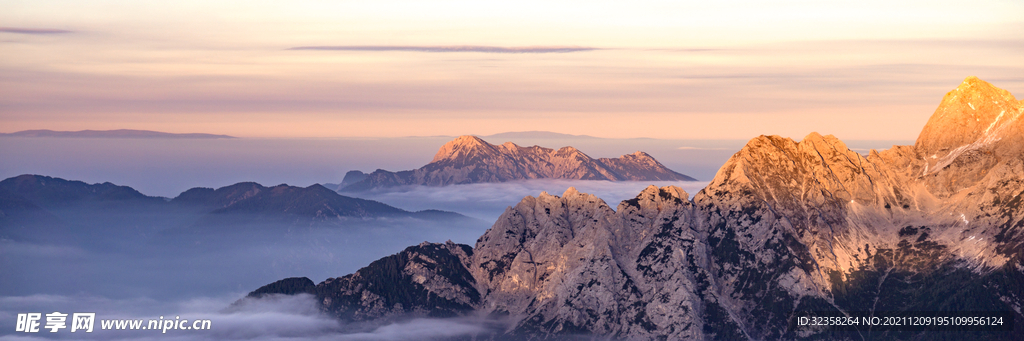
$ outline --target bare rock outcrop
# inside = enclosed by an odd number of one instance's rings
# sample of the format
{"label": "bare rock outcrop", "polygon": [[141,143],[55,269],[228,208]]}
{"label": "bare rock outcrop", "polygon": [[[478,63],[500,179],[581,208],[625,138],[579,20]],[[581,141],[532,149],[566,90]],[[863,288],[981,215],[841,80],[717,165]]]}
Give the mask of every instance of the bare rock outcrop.
{"label": "bare rock outcrop", "polygon": [[470,311],[480,302],[480,294],[476,291],[474,279],[467,270],[465,265],[473,253],[469,246],[449,242],[444,244],[423,243],[406,249],[399,253],[378,260],[352,274],[342,277],[330,278],[316,285],[315,291],[323,311],[347,321],[367,321],[412,316],[446,317],[460,315]]}
{"label": "bare rock outcrop", "polygon": [[[834,137],[813,133],[800,140],[765,135],[752,139],[723,166],[708,186],[692,197],[678,187],[650,187],[613,209],[599,198],[570,188],[560,196],[542,193],[508,208],[471,250],[463,245],[448,269],[431,268],[439,278],[464,278],[458,292],[480,294],[477,300],[453,296],[461,308],[447,311],[504,317],[509,326],[492,338],[560,339],[577,334],[627,340],[933,339],[937,334],[851,331],[825,334],[793,327],[793,316],[799,312],[870,313],[886,311],[1003,311],[1015,315],[1012,333],[957,332],[955,339],[1019,339],[1024,337],[1024,201],[1024,131],[1019,120],[1023,105],[1009,94],[973,77],[945,97],[915,146],[896,146],[887,150],[858,154]],[[349,301],[353,309],[371,309],[365,318],[387,315],[394,303]],[[469,155],[456,148],[441,151],[438,161],[456,154],[469,158],[502,155],[496,148]],[[344,295],[367,297],[373,291],[345,284]],[[406,289],[418,287],[403,278]]]}

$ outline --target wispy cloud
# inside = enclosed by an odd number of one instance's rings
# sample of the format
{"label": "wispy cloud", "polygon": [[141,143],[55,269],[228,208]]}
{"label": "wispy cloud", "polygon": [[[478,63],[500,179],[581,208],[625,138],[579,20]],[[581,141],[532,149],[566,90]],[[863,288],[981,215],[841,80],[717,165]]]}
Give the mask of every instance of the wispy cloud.
{"label": "wispy cloud", "polygon": [[645,49],[637,49],[635,50],[654,51],[677,52],[712,52],[727,51],[731,50],[734,51],[742,51],[739,49],[733,49],[711,48],[647,48]]}
{"label": "wispy cloud", "polygon": [[497,323],[476,318],[451,318],[447,319],[425,318],[419,318],[408,321],[390,324],[379,327],[370,332],[354,333],[338,335],[338,339],[343,340],[388,341],[413,340],[446,339],[479,335],[485,336],[494,331],[493,328]]}
{"label": "wispy cloud", "polygon": [[32,28],[5,27],[0,27],[0,32],[5,33],[23,34],[36,35],[41,35],[62,34],[73,33],[74,31],[59,29]]}
{"label": "wispy cloud", "polygon": [[308,46],[294,47],[287,50],[308,50],[331,51],[401,51],[438,53],[453,52],[505,53],[561,53],[578,52],[600,50],[600,48],[575,46],[536,46],[514,47],[484,46],[474,46],[470,45],[462,46],[393,46],[371,45],[351,45],[349,46]]}
{"label": "wispy cloud", "polygon": [[731,148],[711,147],[701,147],[685,146],[681,146],[683,147],[679,147],[676,149],[683,150],[732,150],[736,148]]}
{"label": "wispy cloud", "polygon": [[493,222],[510,206],[514,206],[526,196],[536,196],[545,191],[551,194],[560,195],[569,187],[575,187],[578,191],[595,195],[614,208],[623,200],[632,199],[649,185],[664,186],[679,186],[692,195],[707,186],[707,182],[697,181],[690,182],[678,181],[602,181],[551,179],[534,179],[536,180],[512,181],[501,183],[488,183],[466,184],[440,187],[422,186],[398,187],[358,193],[358,197],[376,200],[407,209],[416,210],[431,208],[446,210],[454,210],[466,215]]}

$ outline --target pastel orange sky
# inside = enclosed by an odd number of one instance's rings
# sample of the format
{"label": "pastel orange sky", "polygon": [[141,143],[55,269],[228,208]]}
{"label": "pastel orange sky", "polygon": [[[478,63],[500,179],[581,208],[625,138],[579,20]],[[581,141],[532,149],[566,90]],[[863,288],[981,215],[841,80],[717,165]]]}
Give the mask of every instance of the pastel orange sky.
{"label": "pastel orange sky", "polygon": [[248,137],[377,137],[476,134],[537,130],[608,137],[744,139],[766,133],[801,138],[812,130],[846,139],[914,139],[944,94],[968,76],[977,76],[1020,97],[1024,90],[1024,2],[1003,0],[974,1],[720,1],[524,1],[499,3],[472,1],[0,1],[0,133],[23,130],[144,129],[171,132],[202,132]]}

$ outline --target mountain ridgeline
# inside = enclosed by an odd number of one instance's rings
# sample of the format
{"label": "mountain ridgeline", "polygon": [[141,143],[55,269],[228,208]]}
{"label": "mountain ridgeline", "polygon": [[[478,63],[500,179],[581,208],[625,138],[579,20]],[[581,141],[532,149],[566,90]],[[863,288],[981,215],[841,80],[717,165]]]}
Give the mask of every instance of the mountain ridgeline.
{"label": "mountain ridgeline", "polygon": [[80,228],[82,224],[99,223],[104,228],[114,230],[121,229],[143,233],[158,231],[212,231],[231,226],[254,226],[258,224],[286,227],[293,226],[322,226],[343,225],[348,221],[382,218],[405,218],[455,222],[473,220],[457,213],[433,210],[410,212],[375,201],[348,197],[320,185],[313,185],[305,188],[285,185],[266,187],[256,183],[245,182],[219,188],[193,188],[172,199],[147,196],[127,186],[120,186],[109,183],[95,184],[37,175],[21,175],[0,181],[0,238],[39,238],[41,230],[52,230],[63,235],[96,233],[95,228]]}
{"label": "mountain ridgeline", "polygon": [[[1007,92],[971,76],[945,97],[913,146],[898,146],[864,155],[851,151],[838,138],[811,133],[799,142],[778,136],[760,136],[749,141],[692,200],[680,187],[650,187],[613,209],[599,198],[570,189],[560,196],[542,193],[508,208],[474,246],[425,243],[376,262],[355,273],[302,289],[317,296],[321,310],[347,321],[385,323],[401,316],[497,316],[506,324],[482,339],[562,339],[579,335],[623,340],[938,339],[1024,339],[1024,201],[1024,105]],[[1013,314],[1013,331],[936,333],[880,331],[829,332],[793,326],[794,314],[813,311],[843,314],[888,311],[999,311]],[[437,160],[447,160],[444,147]]]}
{"label": "mountain ridgeline", "polygon": [[566,147],[556,150],[538,146],[522,147],[510,142],[499,145],[492,145],[478,137],[467,135],[456,138],[442,146],[431,162],[419,169],[394,172],[379,169],[369,174],[348,172],[339,191],[362,191],[378,188],[411,185],[442,186],[461,184],[549,178],[558,179],[624,181],[695,181],[691,177],[672,171],[649,155],[640,151],[617,158],[601,158],[595,159],[572,147]]}

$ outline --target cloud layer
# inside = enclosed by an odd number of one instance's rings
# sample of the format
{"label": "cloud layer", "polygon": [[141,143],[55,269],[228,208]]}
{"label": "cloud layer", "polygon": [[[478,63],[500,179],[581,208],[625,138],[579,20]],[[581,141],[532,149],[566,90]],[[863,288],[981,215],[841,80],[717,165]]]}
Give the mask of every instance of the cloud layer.
{"label": "cloud layer", "polygon": [[501,53],[521,54],[526,53],[561,53],[578,52],[598,50],[601,48],[573,46],[536,46],[514,47],[484,46],[473,46],[469,45],[457,46],[397,46],[375,45],[354,45],[352,46],[303,46],[290,48],[289,50],[307,50],[330,51],[402,51],[439,53],[458,52]]}
{"label": "cloud layer", "polygon": [[616,208],[620,201],[635,198],[646,186],[678,186],[687,191],[691,196],[708,184],[707,182],[663,181],[642,182],[626,181],[621,182],[549,179],[516,181],[501,183],[482,183],[439,187],[421,186],[385,189],[373,192],[346,194],[380,201],[396,206],[414,210],[430,208],[455,211],[490,222],[495,221],[507,207],[515,205],[526,196],[536,196],[545,191],[553,195],[561,196],[567,188],[572,187],[583,193],[593,194],[605,201],[610,207]]}
{"label": "cloud layer", "polygon": [[74,31],[59,29],[28,28],[8,27],[0,27],[0,32],[7,33],[23,34],[36,35],[41,35],[60,34],[73,33]]}
{"label": "cloud layer", "polygon": [[[368,341],[425,340],[477,335],[494,331],[499,322],[473,317],[438,319],[434,318],[417,318],[378,326],[347,325],[318,311],[314,297],[309,295],[285,296],[274,295],[257,300],[247,300],[235,309],[225,310],[237,297],[201,297],[184,301],[160,302],[143,299],[109,299],[80,296],[33,295],[0,297],[0,341],[61,339],[66,340],[254,340],[355,340]],[[17,314],[35,312],[46,314],[55,310],[62,312],[96,312],[96,319],[93,333],[71,332],[65,329],[52,334],[47,330],[32,334],[14,333]],[[165,333],[152,330],[101,330],[99,321],[109,319],[141,319],[147,321],[161,316],[165,319],[211,320],[211,330],[169,330]]]}

